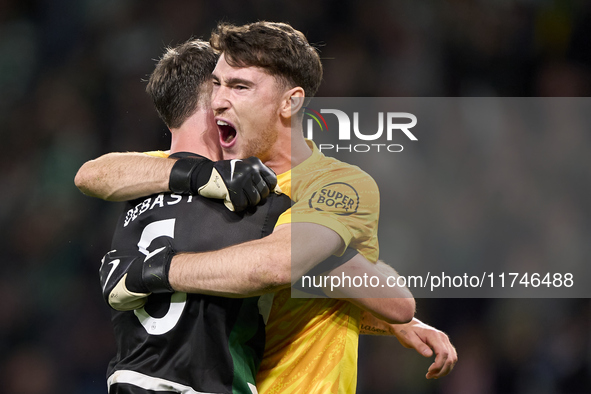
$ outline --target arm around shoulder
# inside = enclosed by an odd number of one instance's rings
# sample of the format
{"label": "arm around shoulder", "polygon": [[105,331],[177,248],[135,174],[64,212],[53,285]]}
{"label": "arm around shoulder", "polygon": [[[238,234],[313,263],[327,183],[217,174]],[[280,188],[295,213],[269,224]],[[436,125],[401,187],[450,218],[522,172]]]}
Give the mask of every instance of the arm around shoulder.
{"label": "arm around shoulder", "polygon": [[278,225],[272,234],[266,237],[212,252],[178,254],[172,260],[169,275],[170,283],[175,290],[191,293],[198,293],[229,297],[249,297],[276,291],[290,286],[293,281],[342,247],[342,240],[336,232],[323,226],[311,223],[293,223]]}
{"label": "arm around shoulder", "polygon": [[175,291],[204,294],[234,298],[250,297],[276,291],[290,286],[291,280],[290,272],[291,258],[290,246],[291,238],[291,230],[289,225],[281,225],[273,233],[265,238],[254,240],[215,251],[200,253],[184,253],[174,256],[171,263],[169,274],[169,281]]}
{"label": "arm around shoulder", "polygon": [[175,161],[160,157],[156,157],[137,152],[115,153],[106,154],[83,164],[77,173],[74,180],[77,187],[86,195],[109,201],[126,201],[156,193],[169,191],[169,180],[170,172]]}

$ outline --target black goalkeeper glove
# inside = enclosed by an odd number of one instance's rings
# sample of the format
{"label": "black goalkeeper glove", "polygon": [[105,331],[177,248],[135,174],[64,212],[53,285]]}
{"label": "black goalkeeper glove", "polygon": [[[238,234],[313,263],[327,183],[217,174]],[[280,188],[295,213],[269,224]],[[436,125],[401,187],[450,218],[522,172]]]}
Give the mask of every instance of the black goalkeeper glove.
{"label": "black goalkeeper glove", "polygon": [[169,245],[150,253],[147,257],[141,257],[134,260],[130,265],[125,278],[125,285],[128,290],[134,293],[173,293],[174,290],[170,284],[168,276],[172,259],[175,253],[171,246]]}
{"label": "black goalkeeper glove", "polygon": [[146,303],[149,295],[153,293],[173,293],[174,289],[170,285],[168,277],[171,261],[175,251],[168,245],[148,254],[148,256],[138,256],[136,251],[130,253],[111,251],[104,257],[99,271],[104,298],[113,309],[120,311],[128,311],[142,308]]}
{"label": "black goalkeeper glove", "polygon": [[276,174],[256,157],[252,157],[242,160],[235,159],[213,162],[205,158],[188,157],[179,159],[174,165],[170,174],[169,185],[171,192],[178,194],[198,194],[208,198],[223,199],[227,208],[232,211],[240,211],[257,204],[274,190],[277,184]]}

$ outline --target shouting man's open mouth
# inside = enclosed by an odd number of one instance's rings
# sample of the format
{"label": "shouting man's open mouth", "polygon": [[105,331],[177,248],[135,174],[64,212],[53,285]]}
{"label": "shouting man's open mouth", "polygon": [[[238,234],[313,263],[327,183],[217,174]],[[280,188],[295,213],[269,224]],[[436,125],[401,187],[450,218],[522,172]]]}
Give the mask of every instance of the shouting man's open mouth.
{"label": "shouting man's open mouth", "polygon": [[218,119],[216,123],[218,127],[220,139],[220,145],[224,148],[229,148],[235,144],[236,140],[237,133],[235,127],[229,122],[224,120]]}

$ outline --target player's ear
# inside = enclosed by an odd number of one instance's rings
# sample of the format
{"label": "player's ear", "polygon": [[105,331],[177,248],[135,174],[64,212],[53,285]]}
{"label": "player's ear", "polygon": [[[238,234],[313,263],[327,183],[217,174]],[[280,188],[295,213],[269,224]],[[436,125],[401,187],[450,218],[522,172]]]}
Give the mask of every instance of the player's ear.
{"label": "player's ear", "polygon": [[303,88],[299,87],[295,87],[287,91],[284,96],[283,104],[281,108],[281,115],[286,118],[288,118],[299,111],[303,105],[305,94]]}

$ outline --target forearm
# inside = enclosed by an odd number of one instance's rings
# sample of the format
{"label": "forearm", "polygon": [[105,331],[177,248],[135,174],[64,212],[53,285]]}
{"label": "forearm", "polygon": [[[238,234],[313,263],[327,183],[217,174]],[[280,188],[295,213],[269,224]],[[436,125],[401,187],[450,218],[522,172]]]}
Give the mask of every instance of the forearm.
{"label": "forearm", "polygon": [[[384,320],[384,324],[390,325],[395,324],[395,325],[407,323],[413,319],[416,311],[416,302],[410,290],[405,286],[402,287],[398,286],[391,287],[387,286],[381,289],[386,289],[386,299],[372,298],[364,298],[356,299],[357,305],[373,313],[376,318],[380,320]],[[395,269],[382,261],[378,261],[375,266],[376,270],[379,272],[380,282],[385,281],[390,284],[390,278],[398,278],[399,274]],[[393,282],[398,284],[398,281]]]}
{"label": "forearm", "polygon": [[360,326],[360,334],[363,335],[394,336],[393,324],[390,324],[378,318],[368,311],[362,310]]}
{"label": "forearm", "polygon": [[75,178],[75,184],[86,195],[110,201],[126,201],[156,193],[169,191],[168,185],[170,173],[175,161],[170,159],[155,157],[140,153],[129,152],[125,153],[108,153],[94,160],[86,162],[79,170]]}
{"label": "forearm", "polygon": [[290,235],[288,231],[283,231],[265,238],[248,242],[213,252],[197,253],[187,253],[176,255],[172,260],[169,273],[169,281],[174,290],[179,291],[237,298],[255,296],[289,287],[291,282],[290,273],[291,256],[289,244],[290,240]]}
{"label": "forearm", "polygon": [[[409,322],[413,318],[415,311],[415,301],[411,293],[406,287],[375,286],[368,286],[354,287],[343,286],[332,288],[324,288],[325,293],[334,298],[344,298],[362,309],[371,313],[385,324],[396,324]],[[387,277],[397,277],[398,273],[391,267],[380,261],[374,264],[369,262],[362,255],[358,255],[341,266],[330,272],[330,276],[367,277],[377,277],[382,284],[389,282]]]}
{"label": "forearm", "polygon": [[415,326],[424,326],[424,323],[413,317],[413,319],[406,323],[392,324],[386,322],[378,318],[371,313],[363,310],[362,312],[360,326],[360,334],[365,335],[392,336],[398,336],[396,337],[406,336],[411,329]]}
{"label": "forearm", "polygon": [[351,298],[349,301],[363,310],[368,312],[386,324],[405,324],[412,320],[415,312],[415,300],[412,298]]}
{"label": "forearm", "polygon": [[179,291],[230,297],[250,297],[289,287],[293,281],[341,247],[342,239],[333,231],[323,226],[312,224],[295,223],[280,225],[267,237],[212,252],[179,254],[172,259],[169,275],[169,281],[174,290]]}

